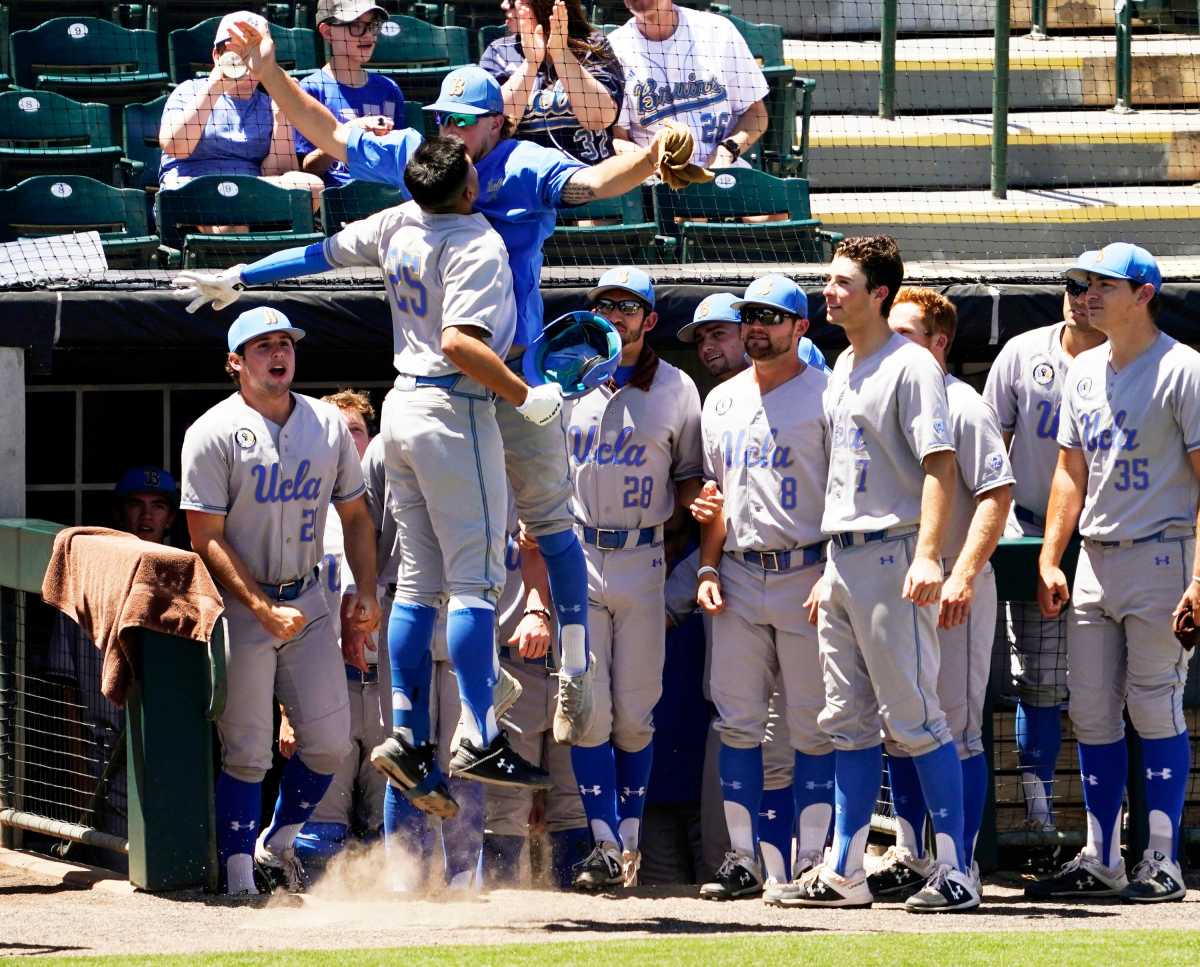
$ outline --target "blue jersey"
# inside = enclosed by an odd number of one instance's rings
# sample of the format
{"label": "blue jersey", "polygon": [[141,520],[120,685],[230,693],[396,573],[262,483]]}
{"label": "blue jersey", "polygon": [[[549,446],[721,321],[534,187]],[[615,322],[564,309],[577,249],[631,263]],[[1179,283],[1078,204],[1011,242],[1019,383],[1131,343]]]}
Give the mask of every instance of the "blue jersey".
{"label": "blue jersey", "polygon": [[[543,244],[554,230],[556,209],[561,205],[562,191],[572,176],[587,166],[560,151],[511,138],[500,143],[475,164],[481,191],[475,210],[483,214],[502,237],[509,255],[518,315],[515,347],[527,346],[542,330],[543,305],[539,287]],[[392,134],[380,139],[360,131],[351,131],[347,146],[348,166],[352,177],[401,185],[404,167],[420,138],[413,132],[404,132],[418,138],[416,142]]]}
{"label": "blue jersey", "polygon": [[[323,67],[304,78],[299,86],[324,105],[341,124],[359,117],[382,115],[392,120],[396,128],[406,127],[406,115],[404,98],[398,86],[392,79],[378,73],[368,73],[367,82],[358,88],[340,83]],[[326,184],[332,186],[343,185],[352,180],[347,164],[336,160],[323,175]],[[295,150],[301,159],[316,148],[298,129],[294,129]]]}
{"label": "blue jersey", "polygon": [[[250,98],[240,99],[223,94],[216,98],[196,147],[187,158],[177,158],[164,151],[160,163],[160,182],[168,184],[176,177],[193,177],[212,174],[260,176],[262,163],[270,149],[274,125],[270,97],[260,88],[256,88]],[[185,80],[169,96],[164,106],[164,118],[186,112],[201,97],[208,82],[208,77]]]}

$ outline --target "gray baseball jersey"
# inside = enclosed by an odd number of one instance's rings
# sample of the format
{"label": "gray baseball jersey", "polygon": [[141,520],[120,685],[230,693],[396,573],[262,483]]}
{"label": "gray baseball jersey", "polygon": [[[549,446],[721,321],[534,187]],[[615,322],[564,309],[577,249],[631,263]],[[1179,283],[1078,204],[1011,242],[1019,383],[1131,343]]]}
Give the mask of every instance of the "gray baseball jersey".
{"label": "gray baseball jersey", "polygon": [[[1062,335],[1066,324],[1061,322],[1015,336],[1006,343],[989,371],[983,395],[997,415],[1001,431],[1013,434],[1009,457],[1015,476],[1014,503],[1040,518],[1045,516],[1051,482],[1058,455],[1058,434],[1062,388],[1072,359],[1062,348]],[[1025,532],[1040,535],[1042,528],[1022,523]]]}
{"label": "gray baseball jersey", "polygon": [[[376,529],[378,556],[378,581],[381,588],[395,582],[399,559],[396,535],[397,531],[395,517],[389,504],[390,494],[386,486],[386,468],[384,458],[384,442],[382,436],[376,436],[369,443],[361,461],[366,489],[367,505]],[[383,617],[383,640],[386,645],[386,624],[387,618],[386,613]]]}
{"label": "gray baseball jersey", "polygon": [[587,524],[617,529],[635,529],[663,524],[675,509],[674,482],[701,476],[700,403],[697,389],[690,376],[661,359],[648,392],[627,385],[616,390],[603,386],[568,404],[568,451],[573,479],[572,509],[577,520]]}
{"label": "gray baseball jersey", "polygon": [[500,237],[481,214],[436,214],[423,212],[413,201],[353,223],[323,242],[323,252],[332,266],[379,266],[383,272],[393,324],[396,372],[413,376],[439,376],[457,372],[441,350],[442,329],[470,325],[489,332],[491,349],[504,358],[515,337],[516,311],[508,254]]}
{"label": "gray baseball jersey", "polygon": [[1088,467],[1088,485],[1079,527],[1082,536],[1106,540],[1128,540],[1146,537],[1173,525],[1194,528],[1200,489],[1186,454],[1200,447],[1200,354],[1161,332],[1153,344],[1120,371],[1112,370],[1108,343],[1078,355],[1067,373],[1058,441],[1062,447],[1082,450]]}
{"label": "gray baseball jersey", "polygon": [[951,375],[947,375],[945,380],[955,452],[959,470],[957,486],[950,517],[944,534],[942,556],[947,559],[956,557],[964,545],[976,507],[977,498],[998,487],[1014,483],[1014,476],[1009,463],[1000,429],[994,412],[971,386]]}
{"label": "gray baseball jersey", "polygon": [[283,427],[272,423],[235,393],[205,412],[186,432],[182,450],[182,482],[181,509],[225,516],[225,537],[258,581],[269,584],[286,583],[311,574],[321,560],[324,529],[330,503],[352,500],[365,492],[356,446],[334,406],[293,393],[294,409]]}
{"label": "gray baseball jersey", "polygon": [[882,347],[866,359],[856,361],[852,349],[845,350],[836,360],[823,401],[829,432],[829,472],[822,526],[824,533],[863,532],[916,525],[920,517],[924,458],[932,453],[953,450],[945,385],[941,369],[928,351],[893,333]]}

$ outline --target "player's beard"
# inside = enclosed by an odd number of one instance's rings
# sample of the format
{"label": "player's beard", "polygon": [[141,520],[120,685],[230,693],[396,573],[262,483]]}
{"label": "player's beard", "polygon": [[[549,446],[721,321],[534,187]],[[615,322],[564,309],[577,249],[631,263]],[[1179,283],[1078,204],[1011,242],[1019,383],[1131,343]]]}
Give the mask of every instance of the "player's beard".
{"label": "player's beard", "polygon": [[748,334],[744,336],[745,353],[751,360],[762,361],[774,359],[787,353],[791,348],[793,332],[789,330],[789,334],[787,339],[778,345],[769,333],[760,336],[756,334]]}
{"label": "player's beard", "polygon": [[627,346],[637,342],[643,337],[645,326],[645,317],[635,329],[622,323],[618,331],[623,346]]}

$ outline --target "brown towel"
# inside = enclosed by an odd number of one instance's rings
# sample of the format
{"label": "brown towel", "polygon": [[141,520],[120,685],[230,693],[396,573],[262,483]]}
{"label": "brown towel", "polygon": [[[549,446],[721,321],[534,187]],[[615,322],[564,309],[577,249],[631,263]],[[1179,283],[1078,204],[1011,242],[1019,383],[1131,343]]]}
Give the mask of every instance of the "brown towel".
{"label": "brown towel", "polygon": [[128,533],[101,527],[64,528],[56,537],[53,552],[43,580],[42,599],[75,620],[102,652],[101,691],[106,698],[123,707],[134,672],[133,628],[143,628],[199,642],[208,642],[224,607],[220,594],[199,557],[192,552],[144,541]]}

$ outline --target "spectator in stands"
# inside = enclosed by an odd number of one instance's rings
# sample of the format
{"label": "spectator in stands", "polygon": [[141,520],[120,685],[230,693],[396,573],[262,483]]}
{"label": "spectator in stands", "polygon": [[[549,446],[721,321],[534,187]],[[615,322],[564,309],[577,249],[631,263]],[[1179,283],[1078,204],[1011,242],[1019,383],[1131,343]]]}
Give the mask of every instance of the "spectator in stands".
{"label": "spectator in stands", "polygon": [[[301,87],[324,105],[338,121],[359,125],[382,136],[397,126],[406,127],[405,101],[399,87],[391,78],[365,70],[364,66],[373,56],[379,32],[387,19],[387,11],[374,0],[319,0],[316,15],[318,32],[329,46],[330,56],[328,62],[301,82]],[[345,163],[316,148],[298,131],[293,131],[296,150],[302,170],[321,177],[327,186],[343,185],[352,180]]]}
{"label": "spectator in stands", "polygon": [[651,143],[657,127],[670,120],[688,125],[696,141],[693,162],[710,167],[746,166],[743,154],[765,134],[769,120],[764,100],[770,88],[742,36],[728,19],[708,12],[679,7],[669,0],[624,0],[633,18],[609,36],[610,42],[626,73],[624,99],[616,130],[618,152]]}
{"label": "spectator in stands", "polygon": [[501,0],[509,34],[493,42],[484,52],[480,64],[502,84],[506,116],[516,124],[516,136],[558,149],[592,165],[614,154],[613,128],[624,93],[623,70],[605,36],[588,22],[581,0]]}
{"label": "spectator in stands", "polygon": [[265,32],[269,29],[266,20],[257,14],[241,11],[223,16],[214,39],[212,70],[208,76],[185,80],[168,96],[158,134],[162,150],[159,185],[164,189],[174,188],[190,177],[215,174],[256,176],[288,188],[305,188],[313,192],[314,211],[318,206],[323,181],[318,177],[299,170],[291,128],[233,51],[226,51],[232,25],[240,21],[252,22]]}

